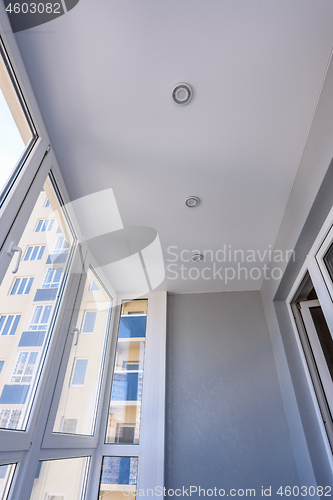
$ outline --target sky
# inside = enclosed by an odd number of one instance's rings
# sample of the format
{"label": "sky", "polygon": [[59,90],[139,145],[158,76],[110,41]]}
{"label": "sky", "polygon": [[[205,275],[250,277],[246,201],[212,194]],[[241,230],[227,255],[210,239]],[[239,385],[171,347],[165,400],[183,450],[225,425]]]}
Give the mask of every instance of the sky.
{"label": "sky", "polygon": [[23,141],[9,109],[5,99],[1,90],[0,91],[0,192],[2,191],[9,177],[25,148]]}

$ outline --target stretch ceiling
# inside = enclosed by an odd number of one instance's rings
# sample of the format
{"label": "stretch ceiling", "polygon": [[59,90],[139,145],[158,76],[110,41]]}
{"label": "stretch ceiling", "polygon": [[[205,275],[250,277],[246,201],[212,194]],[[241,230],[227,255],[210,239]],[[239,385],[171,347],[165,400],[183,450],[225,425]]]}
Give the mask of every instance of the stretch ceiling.
{"label": "stretch ceiling", "polygon": [[[308,136],[333,46],[333,4],[331,0],[206,0],[80,0],[76,7],[65,15],[49,23],[18,33],[16,37],[70,195],[72,200],[108,188],[112,188],[124,226],[150,226],[158,232],[167,266],[178,257],[177,263],[167,270],[162,289],[177,293],[210,291],[260,289],[262,278],[246,279],[244,275],[226,282],[213,272],[212,265],[225,266],[215,259],[225,249],[255,250],[259,267],[274,244]],[[188,82],[193,88],[193,98],[187,106],[177,106],[171,99],[171,89],[179,82]],[[202,263],[185,262],[192,252],[212,251]],[[198,208],[188,209],[183,202],[190,195],[197,195],[202,200]],[[190,267],[199,268],[199,278],[194,271],[191,279],[187,274]],[[210,269],[203,278],[201,271],[204,265]],[[187,268],[181,277],[180,264]]]}

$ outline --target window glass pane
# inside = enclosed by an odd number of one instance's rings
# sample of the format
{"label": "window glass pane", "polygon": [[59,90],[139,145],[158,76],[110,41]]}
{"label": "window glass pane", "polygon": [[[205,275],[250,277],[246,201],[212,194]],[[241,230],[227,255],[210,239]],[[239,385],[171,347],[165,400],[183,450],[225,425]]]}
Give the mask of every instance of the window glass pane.
{"label": "window glass pane", "polygon": [[60,253],[68,251],[68,244],[63,236],[59,237],[58,238],[54,248],[53,253]]}
{"label": "window glass pane", "polygon": [[13,315],[9,315],[8,314],[7,319],[2,332],[2,335],[7,335],[11,326],[14,317]]}
{"label": "window glass pane", "polygon": [[116,352],[116,359],[114,371],[106,439],[106,443],[133,444],[138,444],[140,433],[141,408],[143,377],[145,343],[147,312],[147,300],[124,301],[122,307]]}
{"label": "window glass pane", "polygon": [[33,247],[29,247],[26,253],[25,259],[23,260],[29,260],[33,249]]}
{"label": "window glass pane", "polygon": [[92,280],[90,288],[90,291],[98,291],[99,289],[99,288],[95,282],[96,281]]}
{"label": "window glass pane", "polygon": [[35,246],[32,253],[31,260],[36,260],[37,255],[39,248],[38,246]]}
{"label": "window glass pane", "polygon": [[17,328],[21,318],[21,314],[5,314],[7,315],[2,315],[0,319],[0,333],[2,336],[7,335],[15,335]]}
{"label": "window glass pane", "polygon": [[39,251],[37,259],[40,260],[41,260],[42,257],[45,249],[45,246],[41,246]]}
{"label": "window glass pane", "polygon": [[0,500],[6,500],[8,497],[9,492],[13,477],[16,466],[16,464],[12,464],[8,465],[4,465],[0,466]]}
{"label": "window glass pane", "polygon": [[17,291],[20,284],[21,279],[20,281],[20,279],[16,279],[14,283],[14,285],[11,292],[12,295],[15,295]]}
{"label": "window glass pane", "polygon": [[[41,214],[57,218],[57,222],[61,227],[69,242],[73,243],[73,237],[69,230],[65,217],[61,209],[49,177],[44,184],[44,189],[39,196],[18,245],[23,249],[29,247],[46,249],[41,259],[22,259],[17,273],[17,277],[13,279],[12,270],[16,262],[17,254],[15,254],[0,287],[0,347],[1,359],[6,360],[0,375],[0,428],[25,429],[27,420],[41,371],[48,344],[53,311],[54,311],[61,282],[64,276],[63,272],[58,273],[60,280],[54,284],[54,290],[43,289],[43,281],[45,274],[50,267],[56,272],[56,264],[47,264],[47,260],[54,247],[56,239],[56,227],[53,231],[35,233],[36,224]],[[44,204],[46,197],[50,200],[50,207],[44,209]],[[61,269],[65,266],[63,262]]]}
{"label": "window glass pane", "polygon": [[15,335],[17,329],[21,316],[22,315],[16,315],[15,318],[13,325],[10,331],[9,335]]}
{"label": "window glass pane", "polygon": [[[3,57],[5,57],[3,52],[3,56],[0,49],[0,165],[0,195],[3,190],[14,173],[19,161],[23,156],[27,148],[33,137],[32,130],[28,122],[19,100],[16,90],[13,85],[14,77],[8,73],[8,66],[6,67]],[[0,41],[0,48],[1,50],[1,39]]]}
{"label": "window glass pane", "polygon": [[[111,305],[110,297],[93,272],[89,268],[86,278],[78,316],[77,324],[82,326],[82,331],[73,341],[66,372],[53,431],[57,432],[87,435],[93,435],[102,373],[104,365],[105,351],[110,319]],[[77,419],[77,425],[70,428],[64,425],[65,419]],[[99,284],[99,289],[93,292],[89,291],[92,278]],[[90,335],[84,334],[84,328],[87,323],[87,330],[93,329]],[[94,310],[87,312],[87,308]],[[93,314],[87,316],[88,312]]]}
{"label": "window glass pane", "polygon": [[58,267],[56,268],[49,268],[46,273],[42,287],[43,288],[58,288],[62,277],[63,268]]}
{"label": "window glass pane", "polygon": [[28,280],[28,278],[21,278],[21,281],[18,289],[17,294],[21,295],[21,294],[25,293],[26,288]]}
{"label": "window glass pane", "polygon": [[31,324],[29,327],[29,328],[33,329],[37,328],[34,326],[37,325],[39,322],[43,308],[43,306],[37,306],[35,309],[35,311],[32,319]]}
{"label": "window glass pane", "polygon": [[97,314],[97,312],[95,311],[89,311],[85,313],[84,323],[83,324],[82,333],[93,333],[94,331]]}
{"label": "window glass pane", "polygon": [[138,467],[138,458],[134,457],[104,457],[103,459],[99,495],[99,500],[122,500],[129,496],[133,499],[136,497],[137,475]]}
{"label": "window glass pane", "polygon": [[88,361],[87,359],[76,359],[74,362],[74,368],[72,382],[72,386],[76,385],[83,386],[85,381],[86,373],[87,369]]}
{"label": "window glass pane", "polygon": [[61,432],[63,433],[72,434],[76,434],[78,422],[78,418],[68,418],[64,417],[62,423]]}
{"label": "window glass pane", "polygon": [[36,474],[30,500],[80,500],[84,498],[89,461],[89,457],[80,457],[80,458],[58,460],[44,461],[39,464],[39,474]]}
{"label": "window glass pane", "polygon": [[41,321],[41,325],[47,325],[47,324],[49,320],[50,314],[52,307],[53,306],[44,306],[43,317],[42,315]]}

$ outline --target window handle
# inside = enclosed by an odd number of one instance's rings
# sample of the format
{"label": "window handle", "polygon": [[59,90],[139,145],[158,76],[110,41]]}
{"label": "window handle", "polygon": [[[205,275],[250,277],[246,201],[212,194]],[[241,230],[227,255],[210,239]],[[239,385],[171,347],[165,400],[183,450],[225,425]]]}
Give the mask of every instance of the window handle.
{"label": "window handle", "polygon": [[81,331],[77,328],[74,328],[72,334],[73,332],[73,336],[76,332],[77,336],[76,334],[76,340],[74,344],[75,347],[78,343],[78,340],[80,332]]}
{"label": "window handle", "polygon": [[14,270],[11,272],[14,274],[16,274],[18,270],[20,263],[20,262],[22,255],[22,250],[19,246],[15,246],[14,242],[12,241],[7,251],[7,254],[12,257],[16,251],[17,253],[18,251],[18,256]]}

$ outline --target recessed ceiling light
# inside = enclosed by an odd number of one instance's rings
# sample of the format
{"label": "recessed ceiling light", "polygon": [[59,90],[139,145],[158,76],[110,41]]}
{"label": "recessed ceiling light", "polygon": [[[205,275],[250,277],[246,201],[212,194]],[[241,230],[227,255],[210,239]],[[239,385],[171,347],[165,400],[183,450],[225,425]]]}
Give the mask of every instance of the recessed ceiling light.
{"label": "recessed ceiling light", "polygon": [[192,261],[195,262],[199,262],[203,260],[203,255],[201,254],[194,254],[191,258]]}
{"label": "recessed ceiling light", "polygon": [[172,91],[171,95],[173,100],[176,104],[183,105],[187,104],[191,99],[192,97],[192,90],[190,86],[188,84],[184,83],[177,83],[179,84],[175,85]]}
{"label": "recessed ceiling light", "polygon": [[185,201],[186,206],[192,208],[198,206],[200,202],[200,199],[198,197],[194,196],[189,196]]}

